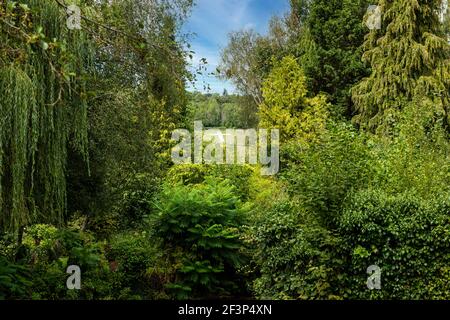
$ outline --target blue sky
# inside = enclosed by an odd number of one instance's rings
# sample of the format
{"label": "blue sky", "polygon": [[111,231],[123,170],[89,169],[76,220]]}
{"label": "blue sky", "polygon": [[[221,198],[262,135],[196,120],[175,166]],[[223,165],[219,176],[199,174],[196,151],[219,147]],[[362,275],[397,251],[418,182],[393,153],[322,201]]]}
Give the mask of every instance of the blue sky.
{"label": "blue sky", "polygon": [[[195,0],[196,4],[189,19],[183,28],[185,33],[194,33],[189,40],[195,53],[192,65],[196,66],[201,58],[206,58],[208,62],[208,68],[210,72],[215,70],[220,60],[220,51],[227,45],[228,33],[245,28],[251,28],[262,34],[267,33],[268,22],[273,15],[282,15],[287,12],[289,7],[288,0]],[[225,88],[229,93],[234,92],[234,87],[232,83],[220,80],[212,76],[205,75],[198,78],[196,89],[203,92],[203,83],[208,83],[212,92],[222,93]]]}

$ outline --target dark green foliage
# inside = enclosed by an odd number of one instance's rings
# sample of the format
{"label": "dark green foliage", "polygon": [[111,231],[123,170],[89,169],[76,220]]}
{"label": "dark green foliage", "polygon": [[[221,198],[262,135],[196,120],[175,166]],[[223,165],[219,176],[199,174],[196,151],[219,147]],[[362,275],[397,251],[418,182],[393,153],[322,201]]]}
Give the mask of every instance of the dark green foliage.
{"label": "dark green foliage", "polygon": [[[369,1],[365,0],[317,0],[309,2],[308,13],[305,24],[305,30],[301,41],[294,43],[293,48],[302,61],[304,69],[310,80],[310,89],[313,94],[324,92],[330,94],[330,101],[340,107],[349,115],[351,111],[350,89],[358,80],[367,75],[369,71],[361,59],[364,36],[368,30],[362,23]],[[297,13],[304,16],[304,10]]]}
{"label": "dark green foliage", "polygon": [[297,196],[302,203],[303,207],[313,214],[318,216],[326,224],[333,224],[336,216],[347,195],[360,188],[367,185],[375,169],[371,162],[372,155],[369,148],[366,144],[367,138],[360,134],[350,126],[345,124],[330,124],[330,130],[320,143],[315,144],[306,150],[302,145],[293,143],[287,146],[283,152],[287,169],[281,173],[282,179],[289,183],[289,191]]}
{"label": "dark green foliage", "polygon": [[30,273],[26,267],[21,264],[17,264],[10,261],[4,256],[0,256],[0,300],[9,299],[19,299],[27,295],[27,293],[31,284]]}
{"label": "dark green foliage", "polygon": [[[104,257],[104,245],[100,242],[95,242],[92,235],[84,232],[78,232],[74,229],[58,229],[49,225],[34,225],[26,229],[24,237],[24,246],[27,251],[28,264],[30,265],[32,284],[28,295],[21,298],[34,299],[96,299],[109,293],[102,291],[108,276],[108,270],[107,263]],[[66,269],[70,265],[77,265],[81,267],[83,283],[82,290],[67,290],[66,283],[67,278]]]}
{"label": "dark green foliage", "polygon": [[[23,253],[25,254],[24,260],[14,263],[0,256],[0,298],[15,299],[48,299],[52,300],[63,299],[137,299],[168,298],[164,286],[173,275],[174,269],[164,258],[163,254],[154,239],[150,239],[146,232],[133,232],[117,234],[108,241],[96,241],[91,233],[80,231],[79,227],[84,221],[74,221],[69,229],[58,229],[49,225],[34,225],[28,228],[24,235]],[[66,286],[67,275],[66,268],[70,265],[78,265],[81,270],[81,290],[68,290]]]}
{"label": "dark green foliage", "polygon": [[[381,0],[382,29],[369,31],[362,18],[369,3],[365,0],[290,0],[291,12],[283,18],[272,17],[266,36],[248,29],[231,33],[218,73],[234,82],[240,95],[187,93],[185,84],[196,79],[189,71],[188,56],[195,56],[181,31],[193,0],[76,0],[82,11],[81,30],[69,30],[66,25],[66,1],[42,0],[0,1],[0,299],[38,299],[63,300],[260,298],[267,299],[450,299],[450,148],[448,132],[449,93],[449,10],[438,23],[441,0]],[[278,127],[284,135],[281,145],[281,171],[273,177],[262,176],[257,165],[172,165],[170,137],[174,129],[192,129],[194,120],[201,120],[206,127],[245,128]],[[68,265],[81,267],[81,290],[69,290],[66,285]],[[381,267],[381,290],[368,290],[368,266]],[[359,129],[342,119],[352,116]]]}
{"label": "dark green foliage", "polygon": [[151,218],[153,233],[162,240],[165,250],[171,252],[178,265],[176,279],[168,288],[172,289],[177,298],[227,295],[235,291],[239,284],[236,274],[243,261],[243,257],[240,251],[242,244],[240,237],[240,230],[245,222],[245,217],[243,209],[233,187],[226,181],[220,182],[207,177],[205,184],[195,186],[167,185],[157,199],[155,216]]}
{"label": "dark green foliage", "polygon": [[336,253],[338,239],[329,231],[318,224],[313,218],[309,218],[298,205],[287,203],[276,203],[271,211],[267,212],[256,224],[254,228],[255,262],[261,274],[254,282],[253,286],[254,292],[259,299],[336,299],[335,292],[341,288],[340,277],[336,276],[336,271],[343,260]]}
{"label": "dark green foliage", "polygon": [[[450,223],[450,204],[448,194],[436,195],[434,200],[425,201],[412,194],[402,194],[395,196],[390,196],[383,192],[367,190],[360,192],[353,196],[343,211],[339,229],[342,239],[341,248],[345,250],[347,259],[346,274],[349,288],[361,289],[352,291],[349,297],[353,298],[404,299],[449,299],[450,279]],[[369,265],[378,265],[382,271],[382,290],[375,293],[363,289],[367,280],[365,271]]]}
{"label": "dark green foliage", "polygon": [[[308,149],[288,149],[291,155],[298,155],[289,159],[289,169],[281,174],[288,183],[291,196],[290,203],[278,203],[265,215],[261,215],[252,232],[256,250],[254,260],[262,274],[254,282],[254,290],[259,298],[333,299],[447,299],[450,280],[448,275],[449,253],[449,187],[448,183],[450,176],[446,135],[438,126],[430,132],[418,129],[417,123],[411,118],[397,127],[399,135],[394,141],[359,133],[344,126],[332,126],[321,143]],[[367,267],[377,264],[382,270],[382,290],[371,291],[367,289]]]}
{"label": "dark green foliage", "polygon": [[175,271],[173,266],[169,264],[169,262],[163,251],[160,250],[159,243],[154,238],[150,238],[148,233],[144,231],[140,232],[134,231],[115,235],[111,240],[110,245],[107,251],[106,255],[109,261],[112,277],[113,292],[116,297],[120,299],[164,299],[168,297],[164,286],[172,276]]}
{"label": "dark green foliage", "polygon": [[[255,232],[257,249],[256,261],[261,271],[261,275],[254,283],[254,290],[258,297],[268,299],[448,299],[450,282],[449,271],[449,209],[448,194],[429,201],[409,194],[390,196],[381,191],[364,190],[349,198],[342,212],[336,229],[332,230],[323,227],[306,215],[301,215],[303,208],[285,204],[277,204],[256,227]],[[367,268],[372,265],[380,266],[382,274],[382,290],[371,291],[367,289]]]}

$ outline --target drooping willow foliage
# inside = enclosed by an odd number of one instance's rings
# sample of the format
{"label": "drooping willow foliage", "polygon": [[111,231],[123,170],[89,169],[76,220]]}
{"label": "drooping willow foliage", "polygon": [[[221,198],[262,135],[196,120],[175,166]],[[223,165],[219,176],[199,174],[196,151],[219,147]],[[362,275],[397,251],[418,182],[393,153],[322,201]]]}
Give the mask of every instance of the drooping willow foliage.
{"label": "drooping willow foliage", "polygon": [[21,227],[36,221],[59,224],[63,220],[66,204],[66,167],[68,147],[78,151],[87,159],[87,114],[86,91],[84,79],[90,68],[92,47],[88,37],[80,30],[69,30],[66,26],[67,16],[63,8],[54,0],[27,0],[19,5],[9,0],[0,5],[0,228],[9,231],[16,231]]}
{"label": "drooping willow foliage", "polygon": [[450,47],[441,26],[439,19],[442,6],[442,0],[380,0],[379,4],[381,8],[383,24],[381,30],[373,30],[367,37],[364,46],[366,51],[363,58],[372,68],[372,74],[353,88],[353,98],[358,114],[354,120],[364,128],[385,132],[389,131],[389,127],[396,122],[401,110],[408,104],[412,103],[416,104],[418,113],[433,113],[435,119],[440,118],[447,127],[450,122]]}

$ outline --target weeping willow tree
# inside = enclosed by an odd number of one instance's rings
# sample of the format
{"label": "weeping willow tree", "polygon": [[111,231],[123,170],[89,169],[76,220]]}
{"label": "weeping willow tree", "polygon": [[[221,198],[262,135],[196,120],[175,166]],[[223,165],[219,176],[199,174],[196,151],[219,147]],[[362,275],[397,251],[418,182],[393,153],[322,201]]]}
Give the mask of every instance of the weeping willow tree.
{"label": "weeping willow tree", "polygon": [[416,105],[416,112],[430,115],[436,121],[442,121],[445,127],[449,125],[450,84],[449,45],[443,31],[440,20],[441,0],[379,0],[382,13],[382,28],[378,30],[372,30],[366,37],[363,59],[371,65],[372,69],[371,75],[360,82],[351,90],[357,113],[353,120],[364,128],[384,134],[390,134],[392,127],[398,120],[403,108],[407,105],[412,103]]}
{"label": "weeping willow tree", "polygon": [[91,64],[91,48],[89,40],[83,32],[76,30],[69,30],[66,26],[67,15],[62,7],[54,0],[30,0],[19,3],[8,1],[0,3],[0,228],[6,231],[15,231],[33,222],[60,224],[63,220],[66,206],[66,167],[68,148],[73,148],[78,151],[87,159],[87,115],[86,92],[84,80]]}

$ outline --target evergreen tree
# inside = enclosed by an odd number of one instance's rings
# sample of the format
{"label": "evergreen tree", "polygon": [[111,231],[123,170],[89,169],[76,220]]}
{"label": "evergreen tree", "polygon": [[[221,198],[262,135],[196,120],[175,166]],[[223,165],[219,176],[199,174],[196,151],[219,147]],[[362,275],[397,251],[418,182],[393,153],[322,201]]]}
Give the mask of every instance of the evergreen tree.
{"label": "evergreen tree", "polygon": [[292,28],[299,29],[300,34],[296,32],[291,32],[291,44],[294,55],[301,58],[301,63],[309,80],[309,89],[315,94],[323,92],[328,94],[331,102],[350,113],[351,105],[350,88],[370,72],[361,60],[362,50],[366,28],[362,22],[368,2],[367,0],[327,0],[299,1],[292,1],[291,15],[297,17],[289,20],[299,23],[290,24]]}
{"label": "evergreen tree", "polygon": [[435,119],[444,119],[448,125],[449,98],[450,91],[449,46],[442,31],[439,19],[439,13],[443,1],[431,0],[412,1],[408,0],[381,0],[379,4],[382,12],[382,28],[378,30],[371,30],[366,39],[363,59],[371,65],[372,69],[371,75],[363,80],[352,89],[353,98],[358,114],[353,120],[364,128],[384,133],[390,133],[392,127],[398,120],[399,113],[407,104],[414,103],[419,114],[429,113]]}
{"label": "evergreen tree", "polygon": [[308,143],[316,141],[318,137],[325,129],[329,106],[324,95],[318,95],[312,98],[308,97],[306,78],[303,70],[297,61],[293,56],[287,56],[277,63],[275,63],[274,67],[269,75],[263,83],[263,93],[264,101],[259,110],[260,128],[280,128],[281,136],[283,142],[294,141]]}

